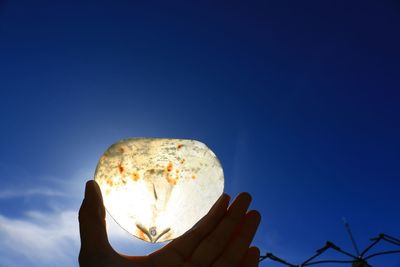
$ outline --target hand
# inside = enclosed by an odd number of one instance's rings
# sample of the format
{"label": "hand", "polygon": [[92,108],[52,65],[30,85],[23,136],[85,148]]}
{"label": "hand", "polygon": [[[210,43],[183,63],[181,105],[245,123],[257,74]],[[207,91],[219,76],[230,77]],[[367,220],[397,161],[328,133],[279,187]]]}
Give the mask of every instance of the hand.
{"label": "hand", "polygon": [[86,183],[85,196],[79,212],[81,247],[79,257],[80,267],[184,267],[257,267],[260,251],[255,247],[249,247],[258,227],[261,217],[257,211],[247,211],[251,201],[251,196],[246,193],[241,193],[228,208],[230,197],[224,193],[206,215],[191,229],[181,236],[170,242],[161,249],[147,256],[128,256],[117,253],[111,246],[107,238],[105,219],[105,210],[100,189],[96,182],[92,180]]}

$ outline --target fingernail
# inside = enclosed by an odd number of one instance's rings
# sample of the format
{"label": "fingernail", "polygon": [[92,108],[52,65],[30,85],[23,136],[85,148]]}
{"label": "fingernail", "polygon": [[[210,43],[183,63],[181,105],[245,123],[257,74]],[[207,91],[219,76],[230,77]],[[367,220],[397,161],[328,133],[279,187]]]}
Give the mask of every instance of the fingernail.
{"label": "fingernail", "polygon": [[260,213],[256,210],[252,210],[247,213],[247,217],[253,217],[255,220],[255,222],[257,226],[260,225],[260,224],[262,217]]}

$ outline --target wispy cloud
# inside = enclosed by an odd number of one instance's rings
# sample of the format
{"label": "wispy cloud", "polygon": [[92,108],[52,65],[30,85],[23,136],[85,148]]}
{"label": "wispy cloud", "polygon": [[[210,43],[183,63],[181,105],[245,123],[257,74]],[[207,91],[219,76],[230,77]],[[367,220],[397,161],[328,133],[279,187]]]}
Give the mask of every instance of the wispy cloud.
{"label": "wispy cloud", "polygon": [[[0,266],[15,267],[25,266],[36,267],[64,267],[79,266],[77,261],[80,245],[78,215],[79,205],[82,200],[85,183],[84,175],[66,181],[54,179],[50,181],[44,180],[42,184],[37,184],[35,188],[29,188],[21,190],[5,189],[0,191],[0,200],[13,199],[14,203],[20,204],[18,208],[22,211],[22,216],[10,215],[14,213],[6,210],[0,211]],[[111,244],[118,251],[124,254],[135,255],[144,255],[150,253],[162,245],[147,244],[130,235],[125,231],[111,218],[107,215],[107,230]],[[41,197],[40,205],[36,206],[34,210],[26,208],[24,199],[27,197],[32,198]]]}
{"label": "wispy cloud", "polygon": [[[80,244],[79,233],[78,214],[77,210],[67,210],[62,212],[54,211],[49,212],[33,211],[26,212],[24,217],[20,218],[12,218],[0,214],[0,266],[6,266],[10,267],[23,266],[39,267],[50,266],[78,266],[77,260]],[[130,235],[118,226],[113,220],[108,218],[107,221],[107,228],[111,243],[117,251],[125,254],[138,255],[148,254],[162,245],[146,244]]]}
{"label": "wispy cloud", "polygon": [[32,189],[20,190],[15,190],[9,189],[0,191],[0,199],[20,198],[23,197],[41,196],[56,197],[66,197],[69,195],[64,192],[48,188],[30,188]]}
{"label": "wispy cloud", "polygon": [[21,261],[33,266],[77,266],[77,253],[79,246],[79,234],[77,222],[77,212],[71,210],[58,213],[45,213],[37,211],[28,212],[24,218],[12,218],[0,215],[0,238],[1,242],[0,251],[0,266],[21,266]]}

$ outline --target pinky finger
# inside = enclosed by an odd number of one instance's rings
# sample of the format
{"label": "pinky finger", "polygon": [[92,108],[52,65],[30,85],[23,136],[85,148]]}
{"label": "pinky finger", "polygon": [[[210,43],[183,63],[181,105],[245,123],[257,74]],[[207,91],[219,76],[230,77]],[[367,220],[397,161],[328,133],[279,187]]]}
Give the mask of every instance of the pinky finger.
{"label": "pinky finger", "polygon": [[239,267],[258,267],[259,261],[260,252],[258,248],[256,247],[250,247],[247,251],[246,255],[245,255],[240,264]]}

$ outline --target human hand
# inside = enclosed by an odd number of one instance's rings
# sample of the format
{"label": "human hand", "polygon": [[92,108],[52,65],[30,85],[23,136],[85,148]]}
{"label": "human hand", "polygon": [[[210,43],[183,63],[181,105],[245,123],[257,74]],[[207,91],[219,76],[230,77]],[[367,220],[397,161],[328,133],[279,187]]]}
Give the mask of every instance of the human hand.
{"label": "human hand", "polygon": [[173,240],[160,249],[146,256],[128,256],[117,253],[111,246],[107,236],[105,218],[105,210],[100,189],[95,181],[91,180],[86,183],[85,196],[79,212],[81,247],[79,257],[79,263],[81,267],[208,267],[258,267],[259,249],[255,247],[249,247],[258,227],[261,217],[257,211],[247,211],[251,201],[251,196],[246,193],[240,193],[228,208],[230,197],[225,194],[221,196],[208,213],[191,229],[181,236]]}

